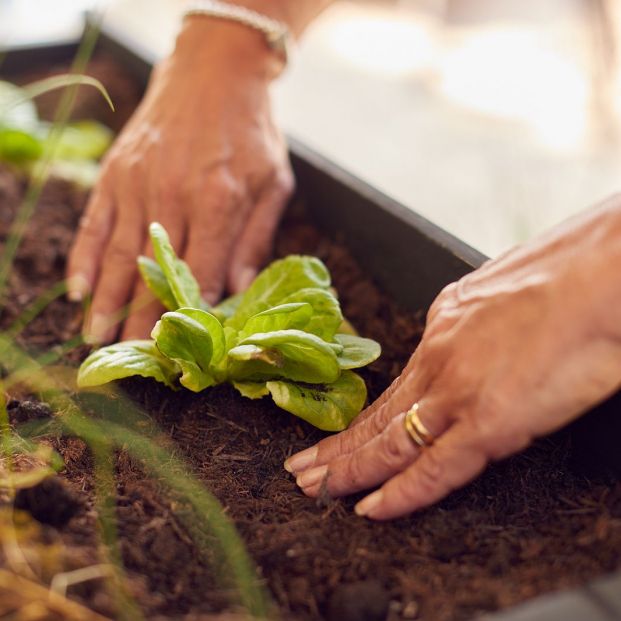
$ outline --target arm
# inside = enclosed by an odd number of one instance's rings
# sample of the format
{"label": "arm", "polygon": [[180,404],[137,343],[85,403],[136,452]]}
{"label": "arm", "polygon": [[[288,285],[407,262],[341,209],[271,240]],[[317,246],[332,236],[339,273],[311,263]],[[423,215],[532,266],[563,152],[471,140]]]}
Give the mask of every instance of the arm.
{"label": "arm", "polygon": [[[513,250],[446,288],[432,304],[421,343],[400,378],[371,406],[357,418],[352,427],[289,459],[285,467],[299,476],[297,482],[311,497],[319,494],[321,482],[327,477],[327,492],[338,496],[381,485],[380,489],[358,504],[356,512],[374,519],[393,518],[432,504],[478,475],[489,461],[501,459],[526,447],[535,438],[557,430],[621,388],[621,197],[616,196],[598,207],[572,219],[542,237]],[[434,445],[422,448],[411,440],[404,427],[405,411],[418,401],[420,420],[436,439]]]}
{"label": "arm", "polygon": [[[206,299],[214,304],[226,289],[235,293],[246,287],[270,252],[274,231],[294,185],[283,136],[273,123],[268,88],[280,70],[281,60],[266,44],[261,34],[246,26],[216,18],[192,16],[185,19],[174,52],[155,69],[145,98],[105,159],[99,181],[92,194],[70,255],[67,272],[71,299],[78,300],[90,293],[94,298],[83,329],[88,340],[99,343],[114,339],[125,307],[131,301],[129,317],[122,331],[123,338],[145,338],[162,312],[137,277],[136,259],[139,254],[150,254],[146,231],[150,221],[159,221],[168,229],[174,246],[196,274]],[[313,17],[330,3],[325,0],[242,0],[240,4],[286,22],[298,37]]]}

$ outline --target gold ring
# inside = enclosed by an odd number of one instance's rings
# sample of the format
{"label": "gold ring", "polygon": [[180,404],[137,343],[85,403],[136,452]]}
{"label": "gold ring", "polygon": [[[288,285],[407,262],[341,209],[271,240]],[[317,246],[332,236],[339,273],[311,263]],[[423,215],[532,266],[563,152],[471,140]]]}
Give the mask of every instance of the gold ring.
{"label": "gold ring", "polygon": [[435,438],[429,431],[419,418],[419,405],[417,401],[406,413],[404,420],[404,425],[407,432],[415,444],[422,448],[429,447],[433,444]]}

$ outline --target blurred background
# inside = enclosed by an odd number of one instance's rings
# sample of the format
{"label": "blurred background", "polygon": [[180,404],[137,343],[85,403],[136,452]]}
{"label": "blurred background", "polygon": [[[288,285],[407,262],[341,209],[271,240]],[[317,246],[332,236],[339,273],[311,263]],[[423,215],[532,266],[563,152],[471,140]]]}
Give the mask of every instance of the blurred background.
{"label": "blurred background", "polygon": [[[621,72],[618,62],[618,34],[621,12],[614,0],[345,0],[336,2],[308,31],[287,73],[274,88],[275,112],[286,131],[491,257],[621,188]],[[179,25],[183,0],[0,0],[0,45],[7,46],[77,37],[82,25],[81,11],[95,6],[104,13],[105,27],[130,39],[147,55],[155,60],[170,51]]]}

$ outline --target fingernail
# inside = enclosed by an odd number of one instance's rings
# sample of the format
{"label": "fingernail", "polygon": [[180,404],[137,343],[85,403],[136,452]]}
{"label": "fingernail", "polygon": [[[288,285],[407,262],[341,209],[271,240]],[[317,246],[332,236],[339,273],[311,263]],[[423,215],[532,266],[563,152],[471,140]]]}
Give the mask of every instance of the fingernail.
{"label": "fingernail", "polygon": [[296,474],[311,467],[315,462],[318,450],[317,446],[313,446],[294,455],[285,461],[284,466],[285,470],[293,474]]}
{"label": "fingernail", "polygon": [[81,275],[77,275],[67,279],[67,299],[71,302],[81,302],[89,294],[90,290],[87,279]]}
{"label": "fingernail", "polygon": [[305,488],[313,486],[321,482],[326,476],[328,470],[328,466],[327,464],[306,471],[299,475],[296,480],[296,484],[301,488]]}
{"label": "fingernail", "polygon": [[354,506],[354,510],[357,515],[363,517],[369,515],[381,502],[383,498],[383,490],[377,490],[371,494],[366,497]]}
{"label": "fingernail", "polygon": [[256,270],[253,268],[245,268],[240,272],[239,283],[238,283],[241,291],[244,291],[251,285],[257,274]]}
{"label": "fingernail", "polygon": [[91,345],[101,345],[106,339],[107,333],[110,327],[109,319],[106,315],[98,314],[94,314],[90,320],[84,332],[84,342]]}
{"label": "fingernail", "polygon": [[204,290],[201,294],[202,299],[210,306],[215,306],[218,302],[220,298],[220,294],[209,290]]}

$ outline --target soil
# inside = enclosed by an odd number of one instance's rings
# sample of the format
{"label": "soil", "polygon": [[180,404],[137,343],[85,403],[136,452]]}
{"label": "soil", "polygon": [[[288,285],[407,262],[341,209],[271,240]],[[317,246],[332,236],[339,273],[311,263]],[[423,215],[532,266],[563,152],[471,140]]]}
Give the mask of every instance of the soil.
{"label": "soil", "polygon": [[[433,508],[391,523],[370,523],[352,514],[356,497],[317,502],[302,495],[282,466],[285,457],[318,441],[324,434],[277,408],[269,400],[247,401],[227,386],[196,394],[185,391],[174,393],[150,380],[123,381],[122,389],[160,426],[177,455],[184,458],[197,478],[222,502],[238,529],[284,620],[470,619],[481,613],[511,606],[538,594],[577,585],[621,566],[621,483],[603,475],[589,479],[571,468],[571,437],[564,432],[538,442],[522,454],[490,467],[479,479]],[[175,499],[163,492],[161,484],[145,476],[139,465],[120,450],[116,459],[116,514],[128,587],[148,619],[200,619],[227,610],[227,599],[177,515]],[[399,309],[359,267],[341,240],[328,238],[311,223],[299,199],[287,213],[276,243],[275,254],[312,253],[328,264],[346,315],[361,333],[382,342],[383,357],[363,373],[372,400],[396,377],[420,338],[422,314]],[[40,521],[47,542],[63,543],[63,570],[100,563],[91,455],[81,439],[60,436],[49,438],[65,459],[65,468],[58,478],[20,495],[18,505]],[[4,330],[41,293],[63,278],[64,263],[86,196],[64,183],[52,182],[47,185],[10,277],[10,291],[0,322]],[[54,349],[80,331],[82,307],[58,298],[20,334],[19,341],[31,350]],[[0,169],[0,236],[3,240],[24,190],[24,182],[5,169]],[[100,579],[70,587],[70,596],[104,615],[115,616],[113,603]],[[50,408],[36,399],[16,393],[8,407],[12,424],[48,417]],[[75,366],[88,351],[81,347],[64,358]]]}

